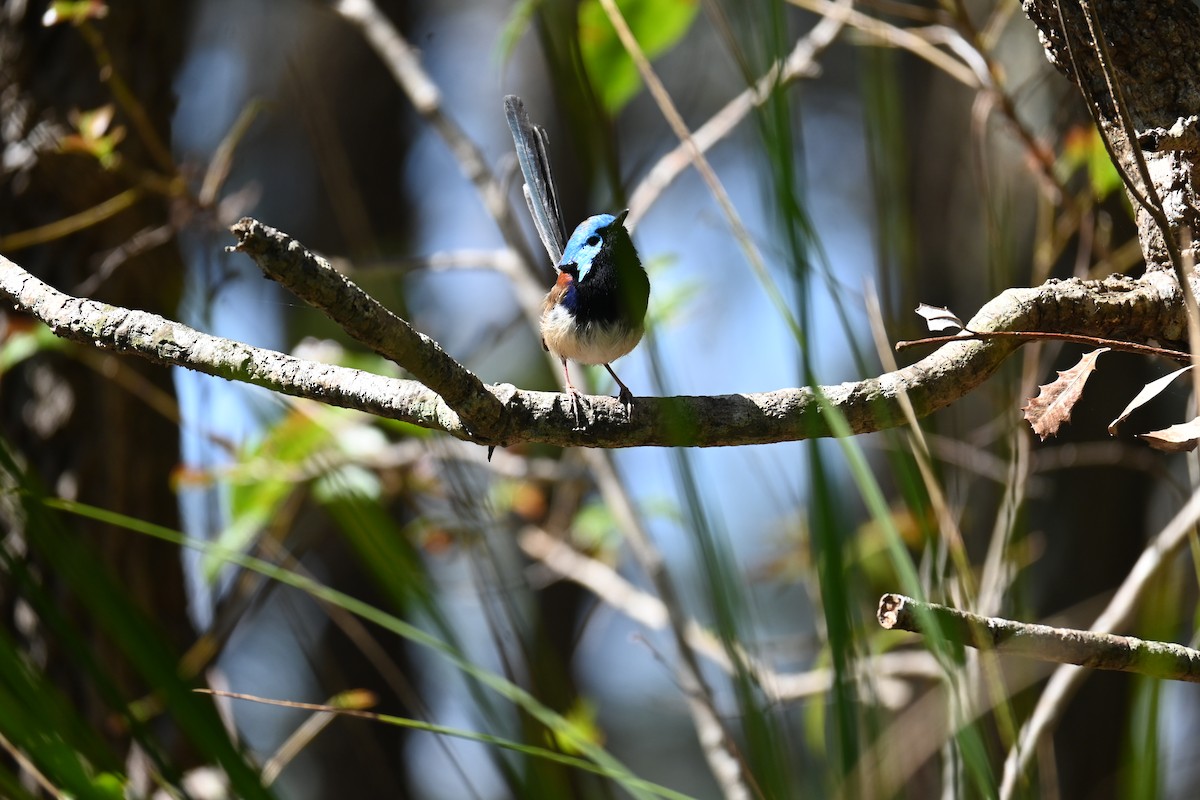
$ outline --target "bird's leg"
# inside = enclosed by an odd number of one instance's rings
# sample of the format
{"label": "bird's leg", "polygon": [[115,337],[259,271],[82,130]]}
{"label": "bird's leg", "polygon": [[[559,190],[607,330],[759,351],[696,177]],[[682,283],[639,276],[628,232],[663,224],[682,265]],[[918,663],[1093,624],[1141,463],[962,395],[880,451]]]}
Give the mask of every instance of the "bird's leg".
{"label": "bird's leg", "polygon": [[627,386],[620,379],[608,363],[603,364],[620,388],[618,398],[621,403],[626,409],[628,415],[631,416],[632,412],[633,395]]}
{"label": "bird's leg", "polygon": [[576,422],[575,430],[584,430],[586,426],[582,411],[582,408],[585,403],[583,396],[574,386],[570,377],[568,364],[566,358],[560,358],[563,368],[565,381]]}

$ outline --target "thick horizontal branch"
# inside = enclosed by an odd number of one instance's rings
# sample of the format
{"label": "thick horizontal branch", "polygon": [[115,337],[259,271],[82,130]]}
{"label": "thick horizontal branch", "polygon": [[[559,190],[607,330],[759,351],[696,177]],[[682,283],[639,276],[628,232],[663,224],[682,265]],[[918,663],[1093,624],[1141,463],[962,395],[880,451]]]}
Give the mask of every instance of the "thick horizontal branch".
{"label": "thick horizontal branch", "polygon": [[927,634],[927,627],[931,622],[952,642],[980,649],[994,650],[998,653],[1090,668],[1138,673],[1152,677],[1200,683],[1200,651],[1181,645],[1093,631],[1053,627],[973,614],[939,604],[925,603],[900,594],[886,594],[881,598],[877,616],[883,628]]}
{"label": "thick horizontal branch", "polygon": [[[132,353],[157,363],[169,364],[414,424],[482,444],[505,446],[525,442],[591,447],[748,445],[830,436],[830,427],[818,393],[845,418],[854,434],[894,427],[905,421],[898,399],[906,392],[918,417],[925,416],[961,398],[988,378],[1021,342],[1011,341],[966,341],[949,343],[913,365],[870,379],[817,388],[789,388],[763,393],[714,396],[638,397],[629,418],[616,398],[592,397],[587,429],[577,431],[571,405],[566,394],[520,390],[508,384],[479,386],[500,405],[502,412],[487,429],[465,425],[457,412],[434,391],[416,381],[392,379],[352,369],[313,362],[207,334],[155,315],[64,295],[0,255],[0,293],[18,309],[35,316],[62,337],[107,350]],[[1155,272],[1137,280],[1116,276],[1098,282],[1054,281],[1037,288],[1008,290],[987,304],[969,324],[973,330],[1039,330],[1073,332],[1139,341],[1184,339],[1184,317],[1178,289],[1171,275]],[[298,244],[279,254],[283,259],[312,260],[314,255]]]}

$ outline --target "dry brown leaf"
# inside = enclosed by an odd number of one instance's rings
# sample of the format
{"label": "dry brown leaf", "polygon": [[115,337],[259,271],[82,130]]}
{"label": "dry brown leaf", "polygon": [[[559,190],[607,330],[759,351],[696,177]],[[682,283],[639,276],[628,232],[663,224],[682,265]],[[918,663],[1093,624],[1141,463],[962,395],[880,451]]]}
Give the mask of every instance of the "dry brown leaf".
{"label": "dry brown leaf", "polygon": [[1187,452],[1195,449],[1200,442],[1200,416],[1186,423],[1177,424],[1161,430],[1137,435],[1156,449],[1168,452]]}
{"label": "dry brown leaf", "polygon": [[916,310],[917,314],[926,320],[929,330],[933,332],[948,330],[960,330],[965,328],[963,321],[945,307],[937,307],[924,303],[920,303]]}
{"label": "dry brown leaf", "polygon": [[1192,365],[1188,365],[1151,382],[1147,384],[1114,420],[1109,423],[1108,430],[1111,436],[1116,436],[1119,424],[1125,421],[1131,413],[1158,395],[1176,378],[1191,369]]}
{"label": "dry brown leaf", "polygon": [[1065,371],[1058,372],[1058,378],[1050,384],[1042,385],[1038,396],[1031,399],[1023,409],[1025,418],[1043,442],[1049,436],[1056,435],[1060,427],[1069,421],[1072,409],[1079,399],[1099,356],[1111,348],[1098,348],[1084,355],[1075,366]]}

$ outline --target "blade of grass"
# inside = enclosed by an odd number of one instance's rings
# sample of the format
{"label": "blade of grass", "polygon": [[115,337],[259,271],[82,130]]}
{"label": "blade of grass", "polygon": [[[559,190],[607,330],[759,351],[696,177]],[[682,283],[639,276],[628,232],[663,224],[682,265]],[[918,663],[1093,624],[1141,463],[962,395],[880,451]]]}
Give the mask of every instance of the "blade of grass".
{"label": "blade of grass", "polygon": [[[180,731],[206,756],[224,768],[234,792],[243,798],[270,798],[254,771],[230,740],[227,731],[211,705],[194,695],[178,673],[178,662],[167,647],[165,637],[135,605],[107,571],[97,568],[101,562],[87,542],[70,535],[57,514],[51,513],[54,501],[46,497],[34,479],[19,467],[5,443],[0,440],[0,471],[12,476],[24,516],[26,545],[74,596],[89,625],[94,623],[121,653],[142,681],[158,690]],[[177,785],[181,778],[181,770],[162,755],[156,738],[130,708],[129,702],[96,661],[93,650],[61,611],[61,598],[48,598],[22,562],[0,549],[5,566],[46,627],[52,631],[75,663],[81,666],[104,701],[121,716],[164,778]]]}
{"label": "blade of grass", "polygon": [[[846,420],[821,392],[817,392],[822,411],[848,463],[853,478],[872,516],[884,532],[888,550],[901,583],[918,592],[922,591],[917,573],[893,518],[889,511],[886,500]],[[975,724],[956,725],[956,737],[969,773],[978,791],[986,797],[996,797],[998,789],[980,732]],[[947,678],[953,686],[955,679],[954,665],[961,656],[941,631],[936,620],[929,616],[921,622],[932,634],[927,640],[931,651],[947,669]]]}
{"label": "blade of grass", "polygon": [[571,722],[535,700],[527,691],[505,679],[473,664],[450,645],[425,631],[377,608],[307,577],[280,568],[263,560],[188,537],[174,530],[93,506],[55,498],[47,498],[44,502],[48,507],[93,519],[201,552],[206,555],[249,570],[304,592],[321,601],[335,605],[435,653],[472,678],[523,709],[598,765],[607,777],[619,783],[635,797],[666,797],[679,798],[683,795],[640,779],[619,761],[578,731]]}
{"label": "blade of grass", "polygon": [[[382,713],[330,705],[281,700],[233,692],[205,689],[198,692],[268,705],[307,710],[320,714],[361,718],[381,723],[490,745],[606,777],[611,777],[604,768],[588,760],[534,745],[529,745],[501,737],[469,730],[430,723],[420,720]],[[657,796],[687,800],[687,796],[646,781],[638,782]]]}
{"label": "blade of grass", "polygon": [[[436,602],[425,571],[417,554],[409,543],[410,537],[369,488],[370,477],[362,474],[358,480],[353,478],[357,470],[344,467],[321,476],[314,487],[314,497],[331,516],[356,552],[363,567],[396,609],[422,614],[447,644],[460,654],[464,651],[451,624]],[[465,686],[477,708],[490,725],[498,727],[504,724],[502,715],[479,684],[468,681]],[[520,793],[522,783],[516,770],[504,759],[497,759],[494,764],[514,793]],[[461,774],[465,786],[470,780],[452,752],[446,751],[447,758]]]}

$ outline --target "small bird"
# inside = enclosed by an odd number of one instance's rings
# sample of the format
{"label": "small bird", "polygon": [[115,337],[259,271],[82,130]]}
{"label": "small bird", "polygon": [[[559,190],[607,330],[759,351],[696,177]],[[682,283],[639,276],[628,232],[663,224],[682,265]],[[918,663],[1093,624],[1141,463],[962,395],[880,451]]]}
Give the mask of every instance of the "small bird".
{"label": "small bird", "polygon": [[603,364],[620,388],[619,400],[631,416],[633,395],[611,367],[611,362],[631,352],[642,337],[650,289],[649,281],[624,223],[627,213],[594,215],[580,223],[564,246],[564,227],[547,152],[547,136],[545,130],[530,123],[521,99],[511,95],[505,98],[505,110],[525,180],[524,193],[541,240],[557,272],[557,281],[545,298],[540,324],[543,346],[560,359],[577,424],[581,426],[582,397],[571,381],[567,360],[593,365]]}
{"label": "small bird", "polygon": [[634,396],[612,368],[610,363],[632,351],[642,338],[650,288],[647,277],[623,222],[628,211],[623,211],[618,215],[601,214],[588,218],[575,229],[556,268],[559,277],[545,299],[540,325],[544,347],[561,358],[568,390],[577,393],[570,379],[567,360],[594,365],[603,364],[620,388],[619,400],[629,409]]}

